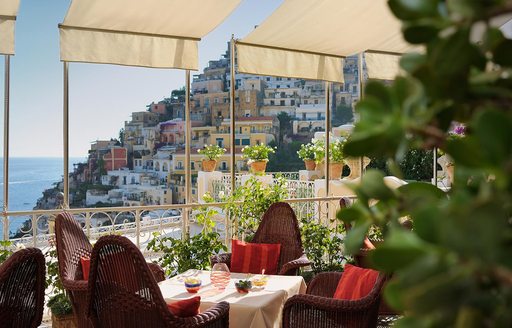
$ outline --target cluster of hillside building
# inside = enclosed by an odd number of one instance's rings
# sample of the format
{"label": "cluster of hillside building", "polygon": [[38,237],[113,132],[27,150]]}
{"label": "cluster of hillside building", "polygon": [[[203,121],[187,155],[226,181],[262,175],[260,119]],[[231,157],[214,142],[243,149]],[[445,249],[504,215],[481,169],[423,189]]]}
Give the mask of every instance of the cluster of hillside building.
{"label": "cluster of hillside building", "polygon": [[[75,205],[94,206],[98,204],[126,206],[179,203],[185,203],[185,123],[184,119],[185,99],[185,90],[174,90],[170,97],[148,106],[147,110],[132,113],[130,121],[126,121],[119,140],[99,140],[91,144],[87,162],[76,166],[70,181],[73,191],[79,184],[102,185],[108,188],[88,189],[84,203]],[[325,83],[320,81],[310,81],[299,79],[239,74],[235,74],[236,94],[235,102],[236,122],[236,163],[238,171],[246,168],[245,163],[241,156],[241,148],[247,145],[267,144],[278,139],[280,126],[277,117],[283,111],[292,118],[292,133],[286,136],[286,140],[308,136],[325,129]],[[201,74],[195,75],[191,87],[191,170],[194,178],[201,166],[202,156],[196,152],[206,144],[216,144],[227,149],[226,154],[219,159],[217,170],[228,172],[230,168],[230,146],[229,90],[231,85],[230,74],[230,56],[229,49],[219,60],[211,61]],[[333,84],[331,104],[334,109],[339,105],[353,106],[359,95],[357,79],[357,57],[345,59],[345,84]],[[197,199],[197,189],[193,186],[192,197]]]}

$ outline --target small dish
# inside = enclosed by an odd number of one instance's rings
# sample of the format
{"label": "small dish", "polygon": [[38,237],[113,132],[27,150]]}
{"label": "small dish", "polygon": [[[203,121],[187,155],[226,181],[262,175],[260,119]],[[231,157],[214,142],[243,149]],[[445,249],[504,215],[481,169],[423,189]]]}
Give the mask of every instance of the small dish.
{"label": "small dish", "polygon": [[266,286],[266,285],[268,281],[268,276],[257,276],[259,277],[254,277],[252,280],[253,285],[257,287],[262,287]]}
{"label": "small dish", "polygon": [[239,281],[235,283],[235,285],[237,292],[243,294],[247,294],[252,287],[252,282],[249,280],[239,280]]}
{"label": "small dish", "polygon": [[197,293],[199,290],[202,284],[201,280],[198,278],[193,277],[189,277],[184,280],[184,284],[187,291],[187,292],[192,293]]}

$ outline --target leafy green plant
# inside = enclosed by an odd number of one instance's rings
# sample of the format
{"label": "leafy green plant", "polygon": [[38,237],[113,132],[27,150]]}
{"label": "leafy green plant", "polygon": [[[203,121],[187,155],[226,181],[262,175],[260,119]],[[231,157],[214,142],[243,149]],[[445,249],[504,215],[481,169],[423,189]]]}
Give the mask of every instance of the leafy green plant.
{"label": "leafy green plant", "polygon": [[[511,1],[438,1],[389,0],[389,5],[394,14],[403,21],[403,37],[411,43],[424,46],[425,52],[403,55],[400,64],[406,73],[388,86],[370,81],[365,88],[364,99],[356,106],[360,119],[344,149],[348,156],[385,157],[392,174],[403,176],[398,164],[408,148],[423,149],[440,148],[452,157],[457,168],[455,182],[447,194],[432,185],[415,181],[392,191],[383,183],[383,173],[369,170],[355,191],[359,199],[352,207],[339,212],[339,218],[354,225],[344,244],[349,251],[357,252],[371,224],[380,227],[385,241],[368,257],[376,268],[394,274],[384,293],[389,304],[405,312],[398,327],[508,327],[512,325],[512,267],[510,259],[512,248],[512,110],[512,40],[506,39],[500,30],[492,26],[490,19],[498,15],[512,12]],[[449,138],[449,130],[454,121],[464,123],[467,128],[465,138]],[[405,230],[397,220],[408,215],[414,222],[414,231]],[[474,42],[475,31],[481,32],[480,42]]]}
{"label": "leafy green plant", "polygon": [[247,146],[242,149],[242,153],[243,153],[242,157],[245,159],[249,159],[249,164],[250,162],[259,161],[268,161],[269,154],[274,153],[275,153],[275,149],[269,146],[262,144],[256,144],[258,145],[251,146]]}
{"label": "leafy green plant", "polygon": [[54,241],[49,242],[51,246],[44,254],[46,261],[46,278],[45,282],[46,288],[52,296],[49,299],[47,305],[55,316],[59,316],[64,315],[68,315],[73,313],[71,302],[61,282],[59,275],[59,270],[57,256],[57,252]]}
{"label": "leafy green plant", "polygon": [[277,177],[272,185],[266,185],[255,177],[251,177],[241,186],[236,189],[234,193],[221,200],[228,203],[225,207],[233,226],[237,226],[237,230],[232,233],[239,235],[245,240],[249,240],[255,232],[258,226],[262,216],[265,212],[273,203],[278,202],[284,199],[288,196],[288,191],[286,187],[286,180],[282,177]]}
{"label": "leafy green plant", "polygon": [[[157,260],[158,264],[164,269],[167,276],[173,276],[190,269],[209,269],[210,265],[210,257],[223,251],[227,251],[227,247],[222,242],[219,233],[213,231],[214,224],[213,217],[218,214],[218,211],[211,207],[207,206],[202,206],[198,211],[195,217],[198,224],[202,225],[203,229],[200,233],[191,237],[188,233],[184,239],[162,236],[158,233],[153,233],[153,237],[148,244],[148,250],[162,254]],[[209,194],[202,198],[211,201],[213,200]]]}
{"label": "leafy green plant", "polygon": [[206,157],[206,159],[211,160],[216,160],[222,156],[226,151],[226,149],[221,147],[217,145],[205,145],[202,149],[198,149],[198,153]]}
{"label": "leafy green plant", "polygon": [[331,227],[325,225],[317,222],[314,218],[308,218],[306,217],[301,219],[301,233],[304,250],[307,257],[312,263],[311,267],[314,274],[326,271],[342,271],[344,264],[347,260],[343,255],[343,238],[344,230],[341,224]]}
{"label": "leafy green plant", "polygon": [[297,151],[297,153],[300,159],[305,160],[314,160],[315,158],[315,151],[313,143],[308,143],[306,144],[301,144],[301,148]]}
{"label": "leafy green plant", "polygon": [[0,243],[0,264],[4,262],[13,252],[12,249],[12,242],[8,240],[1,240]]}
{"label": "leafy green plant", "polygon": [[[336,139],[329,143],[329,158],[331,163],[338,163],[343,162],[344,154],[343,150],[345,141],[340,139]],[[319,139],[314,139],[312,143],[314,145],[312,146],[314,153],[314,159],[317,164],[325,161],[325,138]]]}

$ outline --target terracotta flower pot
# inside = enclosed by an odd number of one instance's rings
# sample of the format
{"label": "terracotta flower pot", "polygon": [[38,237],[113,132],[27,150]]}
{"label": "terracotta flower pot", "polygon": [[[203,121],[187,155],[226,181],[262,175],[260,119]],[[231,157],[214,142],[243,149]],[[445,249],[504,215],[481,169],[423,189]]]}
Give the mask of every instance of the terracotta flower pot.
{"label": "terracotta flower pot", "polygon": [[52,327],[55,328],[77,328],[76,317],[72,314],[67,315],[57,316],[52,313]]}
{"label": "terracotta flower pot", "polygon": [[314,171],[316,167],[316,164],[314,160],[304,160],[305,165],[306,169],[306,170],[310,171]]}
{"label": "terracotta flower pot", "polygon": [[337,163],[329,163],[329,176],[330,180],[340,179],[344,164],[343,162],[339,162]]}
{"label": "terracotta flower pot", "polygon": [[250,164],[251,170],[254,173],[264,173],[266,169],[267,161],[255,161]]}
{"label": "terracotta flower pot", "polygon": [[202,161],[202,165],[203,171],[208,172],[212,172],[215,170],[217,163],[217,162],[218,161],[214,160],[203,159]]}

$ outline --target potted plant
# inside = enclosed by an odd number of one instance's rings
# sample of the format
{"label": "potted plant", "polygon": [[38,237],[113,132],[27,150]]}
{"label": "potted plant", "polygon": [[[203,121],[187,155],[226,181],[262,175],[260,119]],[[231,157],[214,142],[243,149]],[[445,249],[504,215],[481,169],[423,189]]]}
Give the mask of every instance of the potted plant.
{"label": "potted plant", "polygon": [[[329,145],[329,175],[331,179],[339,179],[341,175],[344,164],[343,157],[343,149],[345,141],[338,139],[333,141]],[[313,141],[313,145],[315,157],[315,161],[322,175],[325,175],[324,169],[325,157],[325,139],[317,139]]]}
{"label": "potted plant", "polygon": [[77,326],[76,316],[74,315],[71,302],[63,287],[59,277],[58,271],[57,252],[55,246],[54,241],[50,241],[52,247],[45,253],[45,258],[47,258],[46,265],[47,270],[46,281],[46,286],[50,288],[52,295],[48,300],[47,307],[51,310],[52,316],[52,328],[76,328]]}
{"label": "potted plant", "polygon": [[252,146],[247,146],[242,149],[243,157],[244,159],[248,159],[248,163],[253,173],[261,173],[265,172],[266,167],[268,159],[270,153],[275,153],[275,150],[271,147],[266,145],[260,144]]}
{"label": "potted plant", "polygon": [[207,172],[211,172],[215,170],[217,163],[217,159],[221,157],[226,151],[226,149],[219,147],[221,146],[215,145],[205,145],[203,148],[198,150],[198,153],[204,155],[205,157],[202,161],[202,165],[203,171]]}
{"label": "potted plant", "polygon": [[303,160],[305,164],[306,168],[306,170],[311,171],[315,170],[316,166],[315,159],[315,150],[314,145],[313,143],[310,143],[306,144],[302,144],[300,149],[297,152],[299,158]]}

